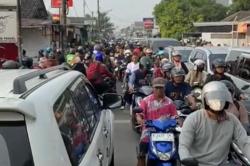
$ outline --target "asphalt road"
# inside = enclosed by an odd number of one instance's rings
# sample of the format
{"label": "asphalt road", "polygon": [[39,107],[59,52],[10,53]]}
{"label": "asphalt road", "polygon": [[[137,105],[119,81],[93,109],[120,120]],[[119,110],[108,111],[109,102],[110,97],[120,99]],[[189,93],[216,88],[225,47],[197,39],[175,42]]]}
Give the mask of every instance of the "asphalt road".
{"label": "asphalt road", "polygon": [[[119,110],[114,111],[115,119],[115,131],[114,135],[115,155],[115,166],[136,166],[137,159],[136,158],[136,148],[140,136],[132,130],[131,124],[130,121],[130,116],[128,108],[124,110]],[[120,95],[122,90],[121,85],[120,83],[117,83],[117,90]]]}

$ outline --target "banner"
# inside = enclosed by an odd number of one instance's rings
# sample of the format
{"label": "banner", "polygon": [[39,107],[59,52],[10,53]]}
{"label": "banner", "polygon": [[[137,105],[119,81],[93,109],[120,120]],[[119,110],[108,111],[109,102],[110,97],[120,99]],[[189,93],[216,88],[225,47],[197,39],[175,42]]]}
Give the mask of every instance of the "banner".
{"label": "banner", "polygon": [[17,0],[0,0],[0,6],[17,6]]}
{"label": "banner", "polygon": [[17,41],[17,16],[15,11],[0,11],[0,43],[16,43]]}
{"label": "banner", "polygon": [[144,28],[144,29],[148,30],[152,30],[154,27],[154,18],[143,18]]}
{"label": "banner", "polygon": [[[54,8],[60,8],[61,6],[61,1],[63,0],[51,0],[51,7]],[[67,7],[72,7],[73,5],[73,0],[67,0]]]}

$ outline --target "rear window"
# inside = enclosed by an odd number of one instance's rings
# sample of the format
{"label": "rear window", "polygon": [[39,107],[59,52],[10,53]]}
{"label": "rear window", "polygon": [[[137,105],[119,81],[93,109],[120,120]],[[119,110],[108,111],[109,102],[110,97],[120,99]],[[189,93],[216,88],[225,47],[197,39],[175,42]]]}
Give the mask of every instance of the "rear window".
{"label": "rear window", "polygon": [[192,50],[178,50],[182,56],[182,61],[184,62],[188,62],[190,54],[191,54]]}
{"label": "rear window", "polygon": [[164,41],[152,41],[152,45],[151,46],[154,52],[158,50],[160,48],[158,47],[163,47],[163,48],[171,46],[181,46],[181,43],[178,41],[166,40],[162,40]]}
{"label": "rear window", "polygon": [[26,129],[26,125],[24,121],[1,121],[0,124],[0,159],[1,165],[6,166],[34,166],[31,150],[28,138],[27,130]]}
{"label": "rear window", "polygon": [[212,71],[212,64],[216,59],[220,59],[225,60],[226,56],[226,54],[212,54],[209,56],[210,68]]}

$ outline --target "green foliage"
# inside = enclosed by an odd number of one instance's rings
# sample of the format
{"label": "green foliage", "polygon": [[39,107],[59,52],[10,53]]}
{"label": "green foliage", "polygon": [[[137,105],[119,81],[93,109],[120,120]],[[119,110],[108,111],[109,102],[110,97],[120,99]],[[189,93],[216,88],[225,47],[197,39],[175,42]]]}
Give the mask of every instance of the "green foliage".
{"label": "green foliage", "polygon": [[231,5],[229,10],[229,14],[232,14],[236,12],[244,10],[242,11],[245,11],[250,10],[250,1],[248,0],[234,0],[232,5]]}
{"label": "green foliage", "polygon": [[159,4],[155,6],[154,10],[154,14],[156,19],[156,21],[160,27],[162,37],[171,37],[179,39],[181,38],[182,33],[187,32],[189,32],[193,30],[193,22],[210,21],[217,21],[223,19],[226,15],[226,8],[219,4],[215,3],[215,1],[213,0],[162,0]]}

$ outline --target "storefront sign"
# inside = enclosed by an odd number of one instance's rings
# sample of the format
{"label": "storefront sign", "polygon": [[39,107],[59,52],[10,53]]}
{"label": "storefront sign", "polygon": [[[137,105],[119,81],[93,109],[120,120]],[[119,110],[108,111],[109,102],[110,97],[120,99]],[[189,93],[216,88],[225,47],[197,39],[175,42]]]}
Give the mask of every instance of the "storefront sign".
{"label": "storefront sign", "polygon": [[[51,7],[54,8],[60,8],[61,6],[61,2],[64,0],[51,0]],[[67,0],[67,7],[72,7],[73,5],[73,0]]]}
{"label": "storefront sign", "polygon": [[16,12],[10,11],[0,11],[0,43],[16,43],[17,41],[17,17]]}

